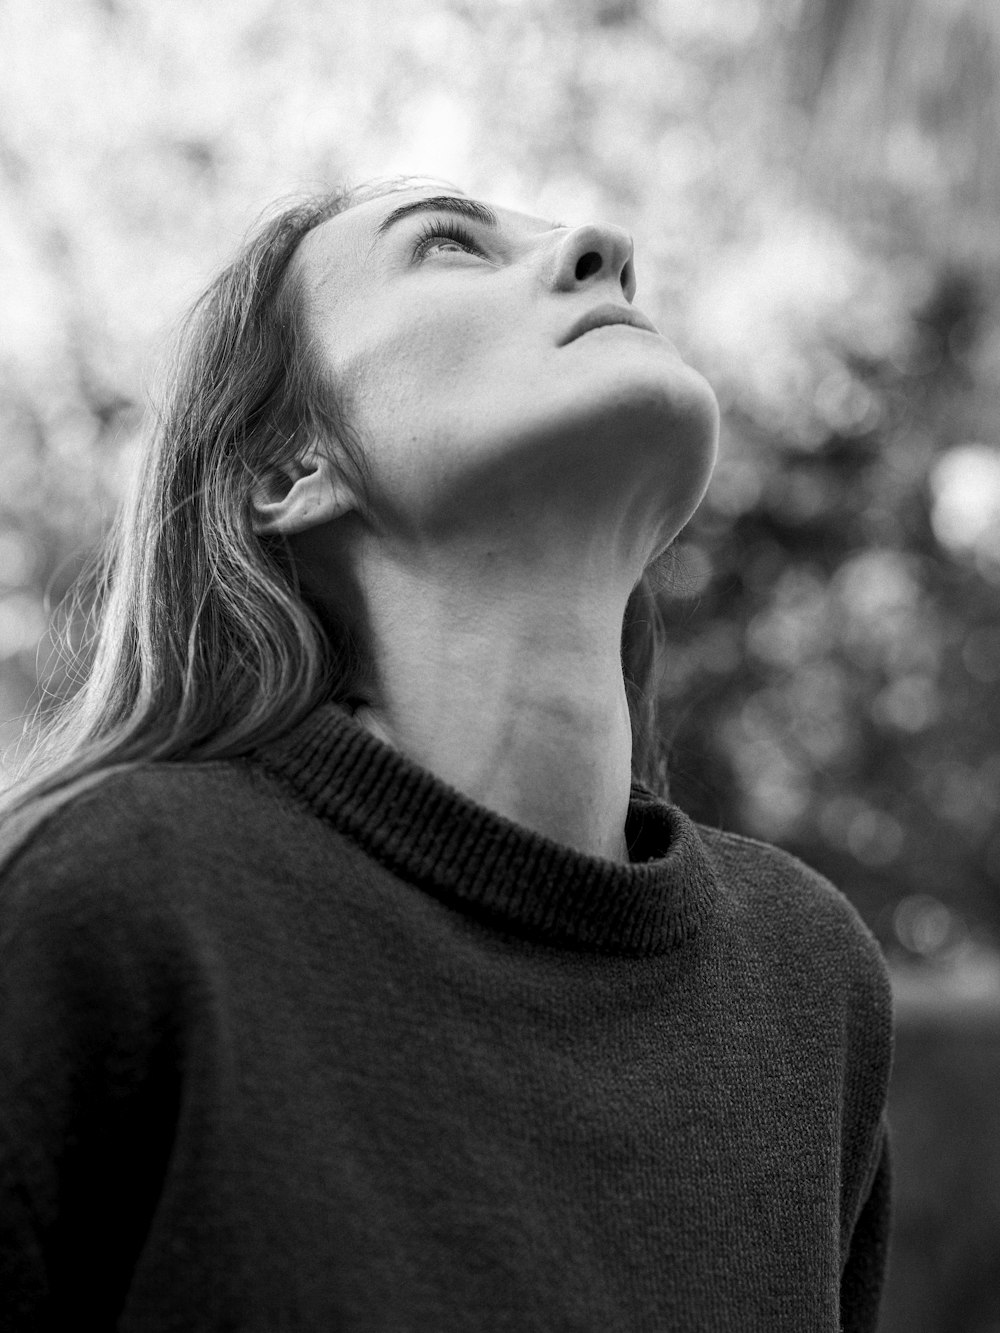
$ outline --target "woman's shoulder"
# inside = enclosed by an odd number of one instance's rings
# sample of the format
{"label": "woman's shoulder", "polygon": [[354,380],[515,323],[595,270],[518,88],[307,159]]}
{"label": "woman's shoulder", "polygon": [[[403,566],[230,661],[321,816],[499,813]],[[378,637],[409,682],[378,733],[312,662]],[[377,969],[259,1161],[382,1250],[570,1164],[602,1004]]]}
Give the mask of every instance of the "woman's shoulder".
{"label": "woman's shoulder", "polygon": [[[22,994],[51,1004],[98,991],[108,999],[105,1008],[150,1011],[166,997],[199,985],[198,978],[213,967],[219,939],[239,945],[259,913],[277,913],[279,895],[261,891],[279,883],[286,848],[281,838],[296,816],[289,798],[241,760],[147,763],[104,770],[31,802],[0,824],[0,967]],[[282,805],[290,812],[282,824]]]}
{"label": "woman's shoulder", "polygon": [[53,791],[32,798],[0,822],[0,899],[24,884],[36,892],[68,882],[77,886],[97,880],[104,890],[126,882],[144,883],[165,870],[181,850],[219,837],[245,814],[252,779],[240,765],[231,761],[121,764],[79,777]]}
{"label": "woman's shoulder", "polygon": [[699,824],[697,831],[735,909],[761,933],[780,940],[785,947],[819,948],[824,957],[850,956],[883,985],[888,986],[885,958],[876,938],[846,894],[828,878],[789,851],[759,839]]}
{"label": "woman's shoulder", "polygon": [[841,1027],[867,1069],[880,1069],[887,1078],[893,1042],[893,1000],[890,974],[881,946],[847,895],[822,874],[786,850],[757,839],[698,825],[699,834],[718,875],[729,909],[729,916],[741,948],[758,961],[767,979],[802,1014],[822,1015],[826,1027],[833,1012],[841,1015]]}
{"label": "woman's shoulder", "polygon": [[21,1005],[47,1007],[83,1024],[86,1016],[71,1017],[82,1007],[90,1017],[119,1015],[122,1022],[133,1022],[193,974],[196,950],[184,914],[171,891],[170,839],[189,827],[200,801],[203,805],[210,776],[193,766],[139,765],[101,770],[30,801],[0,823],[0,945],[4,969]]}
{"label": "woman's shoulder", "polygon": [[787,906],[789,901],[826,908],[841,914],[846,907],[851,914],[855,911],[844,894],[824,875],[784,848],[757,838],[699,823],[696,827],[709,856],[734,891],[760,899],[778,898]]}

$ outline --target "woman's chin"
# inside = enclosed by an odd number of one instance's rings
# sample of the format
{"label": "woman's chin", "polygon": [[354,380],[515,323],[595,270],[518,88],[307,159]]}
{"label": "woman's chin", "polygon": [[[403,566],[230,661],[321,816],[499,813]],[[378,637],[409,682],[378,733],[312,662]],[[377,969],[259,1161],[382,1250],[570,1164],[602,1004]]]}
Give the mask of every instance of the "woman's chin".
{"label": "woman's chin", "polygon": [[714,455],[719,429],[719,405],[713,389],[701,374],[678,359],[656,373],[624,375],[620,382],[609,389],[607,411],[612,418],[619,417],[623,433],[628,428],[655,442],[680,444],[701,441],[711,446]]}
{"label": "woman's chin", "polygon": [[[614,502],[615,493],[630,507],[637,493],[657,496],[685,523],[703,496],[716,460],[720,409],[708,381],[677,358],[669,367],[638,374],[634,364],[617,377],[596,375],[589,385],[560,384],[559,390],[520,404],[471,402],[427,444],[434,465],[419,473],[416,487],[411,465],[390,481],[386,500],[404,526],[428,538],[449,536],[485,523],[487,528],[534,507],[580,502],[580,513]],[[412,440],[407,453],[412,465]]]}
{"label": "woman's chin", "polygon": [[624,377],[601,393],[595,393],[589,404],[580,403],[573,423],[578,440],[577,449],[587,440],[593,466],[648,477],[651,483],[662,477],[678,483],[689,478],[685,489],[696,488],[700,499],[715,464],[718,446],[720,415],[718,401],[709,383],[697,372],[678,361],[675,373]]}

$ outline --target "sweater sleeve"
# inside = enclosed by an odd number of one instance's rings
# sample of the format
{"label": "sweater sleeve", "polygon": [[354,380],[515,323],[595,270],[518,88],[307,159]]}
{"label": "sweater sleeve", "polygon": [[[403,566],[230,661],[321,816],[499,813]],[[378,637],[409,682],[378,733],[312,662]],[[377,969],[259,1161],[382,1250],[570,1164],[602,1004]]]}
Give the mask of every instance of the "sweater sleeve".
{"label": "sweater sleeve", "polygon": [[887,1119],[883,1113],[877,1150],[876,1165],[869,1190],[854,1226],[847,1258],[841,1278],[841,1333],[875,1333],[878,1327],[879,1311],[887,1267],[892,1203],[892,1166],[890,1130]]}
{"label": "sweater sleeve", "polygon": [[4,1328],[13,1333],[78,1326],[113,1328],[153,1213],[173,1137],[179,1094],[179,1063],[171,995],[169,923],[150,911],[140,885],[127,885],[111,870],[36,843],[0,871],[0,1289],[3,1293]]}

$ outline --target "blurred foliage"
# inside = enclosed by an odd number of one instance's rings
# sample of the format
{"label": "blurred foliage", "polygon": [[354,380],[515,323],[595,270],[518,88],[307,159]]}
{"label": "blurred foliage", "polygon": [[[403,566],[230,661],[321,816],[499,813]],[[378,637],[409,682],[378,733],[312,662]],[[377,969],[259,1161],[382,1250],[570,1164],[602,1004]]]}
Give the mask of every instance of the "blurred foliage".
{"label": "blurred foliage", "polygon": [[134,463],[148,387],[165,333],[268,201],[292,191],[403,171],[444,177],[485,198],[571,222],[599,216],[625,223],[637,240],[639,302],[716,386],[724,411],[722,458],[705,506],[680,539],[671,595],[672,642],[663,683],[673,742],[674,794],[694,815],[785,844],[829,874],[856,902],[891,955],[946,960],[981,947],[1000,929],[1000,709],[1000,262],[999,9],[989,0],[393,0],[374,6],[318,1],[9,0],[0,10],[0,262],[3,278],[0,367],[0,747],[12,744],[50,648],[49,616],[104,530]]}

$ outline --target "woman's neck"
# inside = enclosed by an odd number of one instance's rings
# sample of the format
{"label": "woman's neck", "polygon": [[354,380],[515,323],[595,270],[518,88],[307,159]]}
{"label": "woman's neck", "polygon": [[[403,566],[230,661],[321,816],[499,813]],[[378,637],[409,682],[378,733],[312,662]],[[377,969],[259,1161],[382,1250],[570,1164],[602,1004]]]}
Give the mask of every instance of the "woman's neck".
{"label": "woman's neck", "polygon": [[370,698],[356,715],[372,732],[464,794],[513,821],[586,853],[618,861],[629,860],[624,834],[631,775],[631,730],[621,665],[621,624],[631,581],[587,576],[574,561],[562,559],[559,569],[505,568],[502,575],[487,561],[445,559],[420,562],[393,560],[379,554],[366,560],[366,611],[379,678]]}

